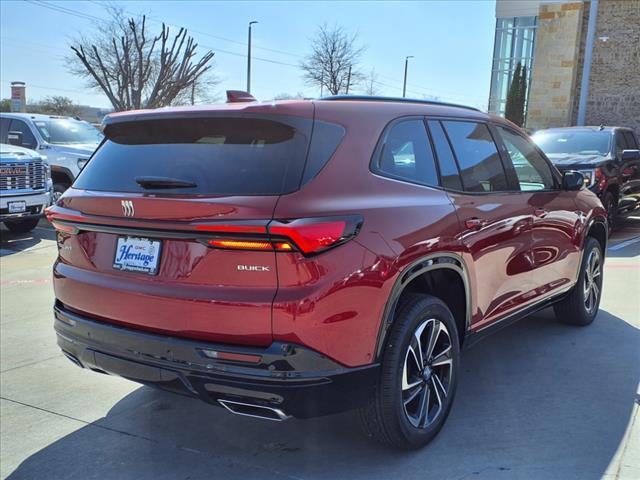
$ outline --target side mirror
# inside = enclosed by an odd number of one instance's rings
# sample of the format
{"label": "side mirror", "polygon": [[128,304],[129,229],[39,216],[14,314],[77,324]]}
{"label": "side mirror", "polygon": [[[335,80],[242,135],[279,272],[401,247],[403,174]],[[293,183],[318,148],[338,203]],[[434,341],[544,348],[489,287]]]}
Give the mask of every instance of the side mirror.
{"label": "side mirror", "polygon": [[570,170],[565,172],[564,173],[562,179],[563,189],[569,191],[576,191],[582,189],[584,186],[584,177],[581,172],[575,171]]}
{"label": "side mirror", "polygon": [[624,161],[636,161],[640,160],[640,150],[634,149],[629,149],[627,150],[623,150],[621,155],[621,159]]}
{"label": "side mirror", "polygon": [[23,133],[19,131],[10,131],[7,135],[7,140],[9,144],[22,147],[23,145]]}

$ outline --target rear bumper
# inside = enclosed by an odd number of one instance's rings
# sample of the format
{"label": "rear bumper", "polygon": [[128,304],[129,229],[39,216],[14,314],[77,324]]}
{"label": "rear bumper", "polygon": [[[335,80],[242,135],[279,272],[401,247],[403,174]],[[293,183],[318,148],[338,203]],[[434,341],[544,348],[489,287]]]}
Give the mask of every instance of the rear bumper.
{"label": "rear bumper", "polygon": [[[199,398],[213,404],[219,404],[220,400],[260,406],[278,410],[286,416],[306,418],[336,413],[358,407],[372,395],[379,369],[378,364],[355,368],[345,368],[319,353],[297,345],[275,342],[267,348],[239,347],[195,341],[153,334],[93,321],[70,312],[58,303],[54,308],[56,334],[58,344],[68,358],[81,367],[118,376],[178,393]],[[223,360],[215,356],[235,357],[239,360]]]}

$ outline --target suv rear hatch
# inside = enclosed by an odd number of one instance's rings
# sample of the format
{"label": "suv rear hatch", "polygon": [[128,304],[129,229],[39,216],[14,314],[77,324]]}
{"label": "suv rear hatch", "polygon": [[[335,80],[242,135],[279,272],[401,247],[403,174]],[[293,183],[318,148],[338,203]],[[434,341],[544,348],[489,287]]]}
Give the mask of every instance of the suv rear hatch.
{"label": "suv rear hatch", "polygon": [[58,231],[59,258],[54,269],[54,284],[57,301],[65,308],[88,317],[125,326],[172,335],[233,344],[266,345],[272,342],[271,307],[278,285],[275,257],[277,248],[293,248],[274,241],[266,231],[280,195],[295,191],[326,162],[344,133],[341,127],[322,125],[333,133],[333,150],[310,145],[314,127],[312,102],[277,105],[231,106],[218,111],[188,111],[174,110],[116,116],[107,122],[104,141],[73,185],[47,215]]}

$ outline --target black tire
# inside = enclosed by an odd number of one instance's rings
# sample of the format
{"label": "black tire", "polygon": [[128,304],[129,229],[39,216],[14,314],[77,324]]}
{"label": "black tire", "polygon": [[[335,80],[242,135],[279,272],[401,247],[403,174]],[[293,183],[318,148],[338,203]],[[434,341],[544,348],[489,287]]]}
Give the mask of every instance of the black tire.
{"label": "black tire", "polygon": [[[577,282],[576,284],[564,299],[554,305],[554,311],[558,320],[571,325],[584,326],[591,324],[597,315],[601,296],[603,281],[603,265],[604,257],[600,243],[594,237],[586,237],[583,255]],[[593,255],[596,255],[599,268],[597,276],[594,276],[590,266],[593,259]],[[596,286],[596,291],[591,288],[587,289],[587,285],[592,285],[594,282]],[[589,280],[590,275],[593,280]],[[587,301],[592,298],[591,302]],[[590,296],[588,300],[587,295]]]}
{"label": "black tire", "polygon": [[607,212],[608,230],[609,236],[615,227],[617,218],[618,203],[615,196],[608,190],[602,200],[603,206]]}
{"label": "black tire", "polygon": [[54,183],[53,186],[53,190],[52,203],[54,206],[58,198],[69,188],[69,185],[65,183]]}
{"label": "black tire", "polygon": [[26,233],[32,231],[37,225],[39,221],[39,218],[28,218],[30,219],[16,220],[8,220],[4,222],[6,228],[13,232],[18,233]]}
{"label": "black tire", "polygon": [[[420,448],[430,442],[441,429],[449,413],[455,393],[460,360],[459,338],[454,317],[446,304],[434,296],[415,294],[408,297],[400,306],[384,348],[381,372],[374,396],[359,411],[360,423],[365,434],[384,444],[407,450]],[[434,356],[427,359],[431,334],[437,329],[438,333],[432,352]],[[417,353],[417,337],[427,340],[424,348],[420,347],[421,354],[411,356],[410,347]],[[418,369],[418,356],[427,358],[423,370]],[[422,333],[414,337],[420,327]],[[415,386],[404,389],[405,384]],[[408,373],[404,376],[405,368]],[[440,326],[446,327],[443,331]]]}

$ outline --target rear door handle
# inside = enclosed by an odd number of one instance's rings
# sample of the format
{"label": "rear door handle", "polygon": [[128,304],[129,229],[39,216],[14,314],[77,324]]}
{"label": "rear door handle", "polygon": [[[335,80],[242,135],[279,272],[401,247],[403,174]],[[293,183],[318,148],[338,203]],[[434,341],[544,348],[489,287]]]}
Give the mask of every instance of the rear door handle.
{"label": "rear door handle", "polygon": [[473,230],[478,230],[485,226],[487,223],[487,221],[479,218],[477,217],[472,217],[465,220],[465,224],[466,228]]}
{"label": "rear door handle", "polygon": [[534,211],[534,215],[537,217],[541,218],[545,217],[548,213],[548,211],[542,208],[536,208]]}

